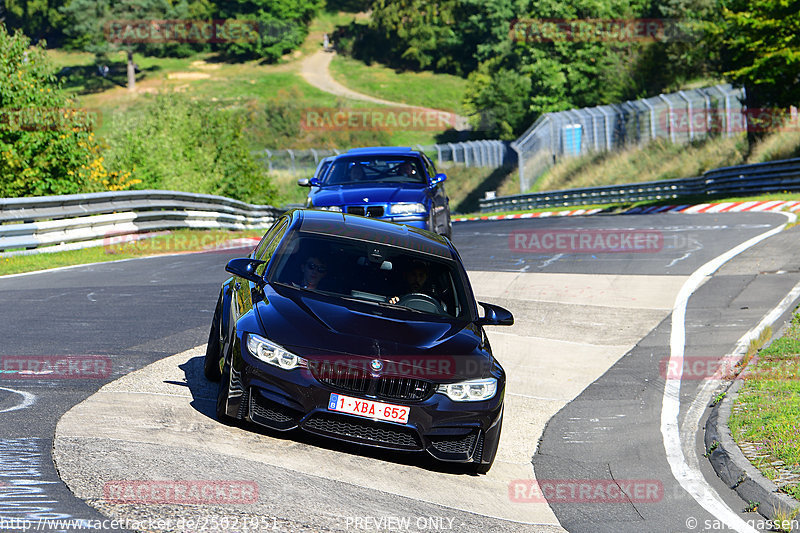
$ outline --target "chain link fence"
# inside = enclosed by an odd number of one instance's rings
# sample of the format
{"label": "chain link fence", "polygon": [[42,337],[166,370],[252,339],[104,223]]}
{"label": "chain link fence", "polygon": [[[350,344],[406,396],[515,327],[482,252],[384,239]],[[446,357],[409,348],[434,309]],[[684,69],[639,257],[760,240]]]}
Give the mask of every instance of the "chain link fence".
{"label": "chain link fence", "polygon": [[665,138],[675,143],[683,143],[717,134],[730,136],[739,131],[744,120],[744,89],[738,89],[726,84],[712,87],[677,92],[639,100],[601,106],[543,114],[519,139],[510,144],[518,155],[519,165],[520,191],[524,192],[532,188],[538,178],[562,157],[574,157],[593,152],[611,151],[634,145],[643,145],[657,138]]}
{"label": "chain link fence", "polygon": [[[453,165],[462,165],[468,167],[495,167],[508,166],[516,164],[516,153],[512,150],[507,142],[494,140],[483,140],[422,146],[417,144],[411,148],[423,151],[441,168],[446,168]],[[254,153],[270,171],[282,171],[297,174],[307,174],[312,173],[323,158],[344,153],[348,149],[315,149],[295,150],[291,149],[277,150],[270,150],[266,149]]]}

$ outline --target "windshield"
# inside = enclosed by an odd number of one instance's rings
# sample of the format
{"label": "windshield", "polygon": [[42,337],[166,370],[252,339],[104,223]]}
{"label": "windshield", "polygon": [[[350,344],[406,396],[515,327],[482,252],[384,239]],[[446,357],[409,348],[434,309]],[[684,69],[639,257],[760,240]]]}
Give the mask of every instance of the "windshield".
{"label": "windshield", "polygon": [[413,156],[400,156],[376,155],[374,156],[357,156],[337,158],[327,173],[322,179],[322,185],[388,183],[412,183],[427,184],[426,178],[419,159]]}
{"label": "windshield", "polygon": [[341,297],[345,300],[366,302],[379,306],[390,306],[423,313],[455,318],[464,318],[465,292],[453,262],[436,259],[391,246],[348,239],[304,235],[299,233],[284,245],[275,259],[278,263],[271,276],[270,282]]}

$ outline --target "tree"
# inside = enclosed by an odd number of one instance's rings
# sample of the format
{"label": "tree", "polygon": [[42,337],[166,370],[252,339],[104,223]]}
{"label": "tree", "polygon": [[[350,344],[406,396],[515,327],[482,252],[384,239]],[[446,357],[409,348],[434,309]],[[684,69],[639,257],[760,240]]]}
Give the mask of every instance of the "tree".
{"label": "tree", "polygon": [[97,113],[77,108],[63,93],[41,46],[31,47],[30,40],[20,32],[10,35],[4,25],[0,24],[0,97],[0,197],[64,194],[126,188],[132,184],[129,172],[111,173],[106,171],[99,146],[91,130],[97,123]]}
{"label": "tree", "polygon": [[723,20],[715,35],[721,38],[722,48],[719,68],[730,81],[746,87],[749,104],[761,107],[768,106],[786,107],[800,103],[800,6],[797,1],[785,0],[733,0],[726,3],[722,11]]}
{"label": "tree", "polygon": [[225,52],[235,57],[260,57],[272,61],[279,59],[282,55],[298,47],[304,40],[308,33],[308,25],[324,4],[324,0],[220,0],[216,2],[218,9],[217,17],[221,19],[233,19],[255,21],[257,30],[252,32],[249,38],[236,42],[228,42],[221,45]]}
{"label": "tree", "polygon": [[36,42],[46,40],[51,43],[59,39],[62,35],[63,15],[59,10],[68,0],[5,0],[6,14],[6,24],[8,29],[20,29]]}
{"label": "tree", "polygon": [[124,51],[127,57],[127,69],[128,89],[134,92],[136,80],[133,54],[153,52],[163,48],[164,44],[148,42],[136,35],[130,24],[136,21],[142,21],[186,18],[188,5],[184,3],[177,4],[174,8],[165,0],[73,0],[61,10],[69,22],[65,29],[65,33],[72,38],[72,44],[87,51],[103,56],[113,52]]}

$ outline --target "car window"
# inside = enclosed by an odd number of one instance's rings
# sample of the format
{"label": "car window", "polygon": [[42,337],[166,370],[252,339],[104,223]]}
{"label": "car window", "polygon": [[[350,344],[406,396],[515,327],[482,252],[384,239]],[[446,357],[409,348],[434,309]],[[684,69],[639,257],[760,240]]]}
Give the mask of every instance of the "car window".
{"label": "car window", "polygon": [[[288,219],[284,218],[276,223],[264,237],[256,249],[255,258],[263,261],[268,262],[285,233],[288,226]],[[266,263],[257,267],[256,271],[259,275],[263,275],[266,268]]]}
{"label": "car window", "polygon": [[451,318],[465,318],[465,291],[455,263],[391,246],[360,241],[352,239],[322,237],[299,233],[287,241],[273,259],[277,264],[270,276],[270,282],[302,289],[311,290],[342,298],[345,306],[350,302],[366,303]]}
{"label": "car window", "polygon": [[419,159],[414,156],[371,155],[369,156],[359,156],[339,157],[333,163],[327,174],[322,177],[322,185],[362,184],[366,185],[378,183],[428,183]]}
{"label": "car window", "polygon": [[425,162],[428,174],[430,178],[431,179],[435,178],[437,171],[434,165],[430,159],[426,156],[423,153],[423,159]]}

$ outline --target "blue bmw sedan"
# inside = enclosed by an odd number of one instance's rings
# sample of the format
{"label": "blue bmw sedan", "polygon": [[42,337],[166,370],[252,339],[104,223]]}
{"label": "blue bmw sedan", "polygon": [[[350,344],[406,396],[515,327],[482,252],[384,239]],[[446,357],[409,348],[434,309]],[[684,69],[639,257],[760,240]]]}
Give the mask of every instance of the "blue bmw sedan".
{"label": "blue bmw sedan", "polygon": [[230,261],[225,269],[233,275],[222,285],[211,326],[205,362],[205,376],[219,382],[216,412],[220,421],[242,420],[278,431],[299,430],[337,440],[405,452],[426,452],[438,460],[467,464],[478,473],[486,473],[493,463],[501,433],[506,375],[493,354],[483,326],[513,324],[513,315],[499,306],[476,302],[461,259],[449,239],[424,230],[337,212],[295,209],[280,217],[249,256]]}
{"label": "blue bmw sedan", "polygon": [[335,157],[325,170],[309,180],[299,180],[298,185],[311,187],[306,206],[310,208],[340,212],[381,219],[427,230],[450,237],[452,233],[449,202],[444,185],[447,175],[437,172],[433,163],[424,153],[408,148],[392,147],[354,149]]}

